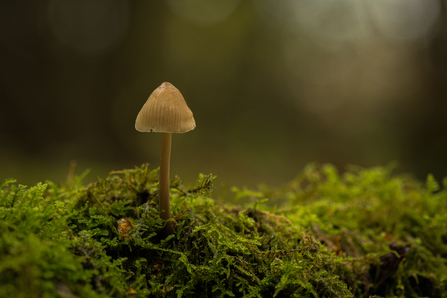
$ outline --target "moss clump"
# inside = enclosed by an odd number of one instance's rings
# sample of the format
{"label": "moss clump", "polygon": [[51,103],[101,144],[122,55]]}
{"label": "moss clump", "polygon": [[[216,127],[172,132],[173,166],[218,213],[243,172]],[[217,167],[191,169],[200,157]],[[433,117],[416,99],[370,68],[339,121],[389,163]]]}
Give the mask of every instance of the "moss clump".
{"label": "moss clump", "polygon": [[[158,234],[164,223],[158,216],[158,169],[150,170],[146,164],[140,168],[110,173],[110,177],[84,187],[80,176],[60,186],[49,182],[28,188],[7,179],[0,188],[0,296],[5,297],[315,297],[367,297],[371,295],[391,297],[446,297],[447,215],[447,193],[441,190],[433,177],[429,176],[425,185],[408,177],[390,177],[390,168],[352,169],[341,176],[330,164],[320,167],[310,165],[293,181],[279,190],[263,186],[256,192],[234,188],[236,200],[247,197],[250,202],[242,206],[217,202],[211,198],[213,175],[200,175],[196,185],[186,190],[176,176],[171,185],[171,204],[176,233],[163,240]],[[266,199],[279,207],[267,207]]]}

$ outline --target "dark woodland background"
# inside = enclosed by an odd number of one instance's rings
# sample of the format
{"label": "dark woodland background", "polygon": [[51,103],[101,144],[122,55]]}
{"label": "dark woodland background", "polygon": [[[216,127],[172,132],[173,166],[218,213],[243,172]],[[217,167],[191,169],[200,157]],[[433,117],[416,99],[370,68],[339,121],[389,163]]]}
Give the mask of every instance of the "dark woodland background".
{"label": "dark woodland background", "polygon": [[70,161],[77,161],[76,175],[91,168],[87,181],[106,176],[109,171],[132,167],[147,162],[158,167],[161,135],[153,133],[139,133],[134,128],[136,115],[152,91],[167,80],[181,90],[198,123],[194,131],[173,136],[171,173],[180,175],[185,183],[192,183],[200,172],[218,175],[217,183],[253,187],[262,182],[278,186],[292,179],[309,162],[331,162],[343,171],[348,163],[368,167],[399,161],[397,172],[409,172],[422,179],[432,172],[439,181],[447,174],[447,0],[360,1],[356,0],[323,1],[309,0],[171,0],[167,1],[65,0],[17,1],[0,1],[0,180],[13,176],[23,184],[31,184],[48,179],[61,183],[66,178]]}

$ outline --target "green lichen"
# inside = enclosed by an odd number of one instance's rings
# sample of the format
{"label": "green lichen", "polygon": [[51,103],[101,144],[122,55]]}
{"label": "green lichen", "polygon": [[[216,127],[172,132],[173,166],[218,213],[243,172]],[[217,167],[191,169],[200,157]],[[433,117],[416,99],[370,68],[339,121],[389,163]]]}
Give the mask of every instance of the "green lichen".
{"label": "green lichen", "polygon": [[262,186],[256,191],[235,188],[232,203],[219,202],[213,199],[212,191],[214,176],[200,174],[195,186],[185,188],[177,176],[171,182],[171,209],[176,233],[164,239],[158,235],[164,224],[158,212],[158,170],[144,165],[137,169],[112,172],[109,177],[86,186],[82,186],[82,176],[73,178],[62,186],[49,182],[28,188],[10,179],[0,184],[0,297],[367,297],[371,295],[387,297],[447,297],[447,207],[446,178],[442,189],[430,174],[424,184],[407,176],[391,176],[392,167],[367,169],[352,168],[341,176],[332,165],[310,165],[293,181],[279,189]]}

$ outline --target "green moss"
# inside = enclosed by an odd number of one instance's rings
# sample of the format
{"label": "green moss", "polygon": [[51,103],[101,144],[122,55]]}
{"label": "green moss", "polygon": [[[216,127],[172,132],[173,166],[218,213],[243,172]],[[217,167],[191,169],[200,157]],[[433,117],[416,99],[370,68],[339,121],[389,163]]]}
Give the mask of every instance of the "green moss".
{"label": "green moss", "polygon": [[[276,189],[265,186],[256,191],[234,188],[234,203],[220,203],[212,198],[213,175],[199,175],[197,184],[187,190],[176,176],[171,185],[171,201],[176,233],[163,240],[157,235],[164,224],[158,213],[158,169],[152,170],[145,164],[138,169],[112,172],[109,177],[86,186],[81,185],[82,176],[72,179],[62,186],[47,182],[30,188],[16,184],[15,180],[6,180],[0,188],[0,297],[340,297],[368,297],[372,295],[388,297],[446,297],[447,289],[447,208],[446,179],[442,190],[431,175],[425,184],[406,176],[391,177],[392,167],[367,169],[353,168],[341,176],[331,165],[320,166],[309,165],[298,177],[282,188]],[[236,204],[239,200],[249,201],[241,206]]]}

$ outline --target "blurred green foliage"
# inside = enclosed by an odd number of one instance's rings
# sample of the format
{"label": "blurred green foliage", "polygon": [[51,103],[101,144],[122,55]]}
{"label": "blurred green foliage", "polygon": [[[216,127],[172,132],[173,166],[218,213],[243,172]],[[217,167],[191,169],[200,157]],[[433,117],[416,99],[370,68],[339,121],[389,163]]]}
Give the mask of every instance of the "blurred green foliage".
{"label": "blurred green foliage", "polygon": [[369,167],[398,160],[402,163],[399,170],[413,173],[421,180],[430,172],[439,180],[445,175],[447,143],[446,133],[447,89],[447,18],[444,0],[416,1],[377,1],[175,0],[159,1],[50,0],[46,1],[0,1],[0,170],[0,182],[11,175],[23,183],[32,185],[46,178],[59,183],[70,160],[77,160],[80,169],[91,167],[94,172],[87,179],[91,182],[98,176],[105,177],[110,168],[127,168],[147,162],[158,166],[160,144],[156,135],[139,133],[134,129],[135,117],[152,91],[164,81],[170,81],[182,92],[197,121],[197,128],[188,134],[176,136],[173,141],[173,166],[186,183],[193,183],[197,172],[212,172],[229,185],[256,187],[257,181],[267,181],[272,185],[280,185],[290,180],[310,161],[329,162],[342,169],[347,162]]}

